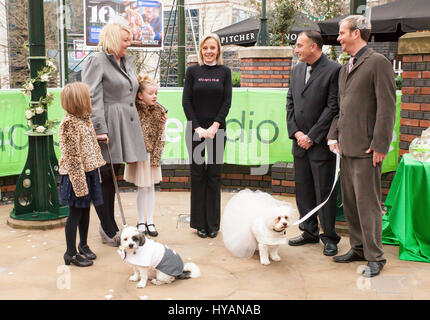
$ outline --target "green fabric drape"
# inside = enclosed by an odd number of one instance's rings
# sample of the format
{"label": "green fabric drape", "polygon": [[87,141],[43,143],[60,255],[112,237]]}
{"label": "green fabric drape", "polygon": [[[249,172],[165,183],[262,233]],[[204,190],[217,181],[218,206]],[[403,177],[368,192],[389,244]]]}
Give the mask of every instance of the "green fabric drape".
{"label": "green fabric drape", "polygon": [[383,230],[382,239],[384,244],[399,245],[399,259],[404,260],[426,262],[430,262],[430,163],[421,162],[413,159],[410,154],[405,154],[402,159],[395,176],[385,203],[387,209],[387,213],[383,218]]}

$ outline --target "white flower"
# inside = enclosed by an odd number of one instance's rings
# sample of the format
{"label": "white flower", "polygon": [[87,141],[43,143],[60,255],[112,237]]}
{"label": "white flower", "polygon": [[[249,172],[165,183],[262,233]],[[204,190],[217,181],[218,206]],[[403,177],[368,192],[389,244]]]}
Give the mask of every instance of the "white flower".
{"label": "white flower", "polygon": [[31,82],[27,84],[24,88],[26,91],[32,91],[34,88],[33,84]]}
{"label": "white flower", "polygon": [[27,122],[30,127],[32,127],[33,124],[31,120],[27,120],[29,121]]}
{"label": "white flower", "polygon": [[45,132],[46,128],[43,126],[39,126],[35,129],[37,133],[38,132],[41,133]]}
{"label": "white flower", "polygon": [[56,66],[55,65],[51,60],[47,60],[46,65],[51,68],[55,70],[56,70]]}
{"label": "white flower", "polygon": [[49,74],[43,74],[40,76],[40,80],[41,82],[45,82],[49,81]]}
{"label": "white flower", "polygon": [[37,107],[35,110],[36,114],[42,114],[44,111],[45,110],[41,107]]}
{"label": "white flower", "polygon": [[27,120],[31,119],[34,115],[34,112],[32,110],[29,110],[25,111],[25,116]]}

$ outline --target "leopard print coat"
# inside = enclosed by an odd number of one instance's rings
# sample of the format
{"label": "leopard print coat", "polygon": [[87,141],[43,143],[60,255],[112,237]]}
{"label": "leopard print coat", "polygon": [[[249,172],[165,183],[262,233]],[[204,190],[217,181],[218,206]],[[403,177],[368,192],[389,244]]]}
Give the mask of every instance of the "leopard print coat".
{"label": "leopard print coat", "polygon": [[161,161],[162,153],[164,148],[165,140],[163,135],[164,131],[165,122],[162,121],[162,119],[165,114],[167,109],[157,102],[155,105],[151,106],[146,105],[143,101],[138,98],[136,100],[136,105],[140,120],[143,132],[147,152],[151,154],[150,161],[151,159],[151,166],[156,167],[161,165]]}
{"label": "leopard print coat", "polygon": [[62,175],[68,175],[76,196],[80,197],[88,195],[88,190],[85,173],[92,171],[106,164],[102,156],[100,148],[96,138],[94,128],[89,116],[85,117],[78,117],[67,113],[59,125],[59,142],[61,154],[59,165],[59,173]]}

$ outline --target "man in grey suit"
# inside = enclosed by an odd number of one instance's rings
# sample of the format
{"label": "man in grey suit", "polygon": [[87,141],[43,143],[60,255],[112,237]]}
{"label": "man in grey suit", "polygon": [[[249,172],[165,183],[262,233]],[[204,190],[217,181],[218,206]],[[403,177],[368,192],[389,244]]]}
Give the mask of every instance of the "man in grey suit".
{"label": "man in grey suit", "polygon": [[[296,200],[301,218],[329,196],[335,175],[335,156],[328,148],[326,138],[331,123],[338,111],[338,75],[341,65],[328,59],[322,52],[323,41],[320,33],[313,31],[304,31],[298,37],[295,51],[300,61],[293,69],[287,99],[287,124],[289,136],[293,141],[292,152],[294,157],[295,175]],[[324,245],[323,253],[329,257],[338,253],[337,244],[341,238],[335,233],[336,195],[332,194],[325,206],[318,211],[319,218],[323,233],[319,234],[318,219],[316,213],[298,226],[304,232],[299,236],[290,240],[289,245],[298,246],[310,243],[319,243],[320,237]]]}
{"label": "man in grey suit", "polygon": [[367,266],[363,272],[364,276],[370,277],[378,275],[386,263],[382,245],[382,212],[380,203],[382,162],[388,152],[392,137],[396,108],[396,101],[394,73],[390,62],[382,55],[367,47],[367,42],[370,36],[371,26],[367,18],[358,15],[345,18],[340,23],[338,40],[341,44],[343,51],[351,55],[350,63],[343,66],[339,74],[339,100],[340,112],[338,116],[334,118],[328,136],[328,142],[330,149],[341,154],[341,180],[344,214],[349,227],[351,249],[344,255],[334,257],[335,262],[344,263],[355,261],[368,261]]}

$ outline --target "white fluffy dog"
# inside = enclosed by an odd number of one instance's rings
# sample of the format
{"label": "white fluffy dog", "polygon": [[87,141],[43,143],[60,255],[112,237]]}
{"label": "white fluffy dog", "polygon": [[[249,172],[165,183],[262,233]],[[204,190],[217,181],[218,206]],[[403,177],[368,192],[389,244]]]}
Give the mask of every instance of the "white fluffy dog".
{"label": "white fluffy dog", "polygon": [[246,189],[241,191],[230,199],[223,212],[221,228],[224,243],[228,250],[235,256],[242,258],[249,258],[253,256],[256,250],[259,250],[261,264],[266,265],[270,264],[269,256],[274,261],[280,261],[281,259],[278,253],[279,246],[286,243],[286,229],[290,226],[297,217],[296,210],[289,204],[283,201],[277,200],[267,193]]}
{"label": "white fluffy dog", "polygon": [[200,270],[196,264],[192,263],[188,263],[184,264],[181,258],[177,253],[166,246],[145,237],[143,233],[139,232],[136,227],[128,226],[122,230],[120,235],[121,243],[118,252],[126,263],[130,265],[134,270],[134,274],[130,276],[129,280],[137,283],[136,288],[145,288],[148,278],[155,285],[167,284],[172,282],[177,279],[183,279],[196,278],[200,276]]}

